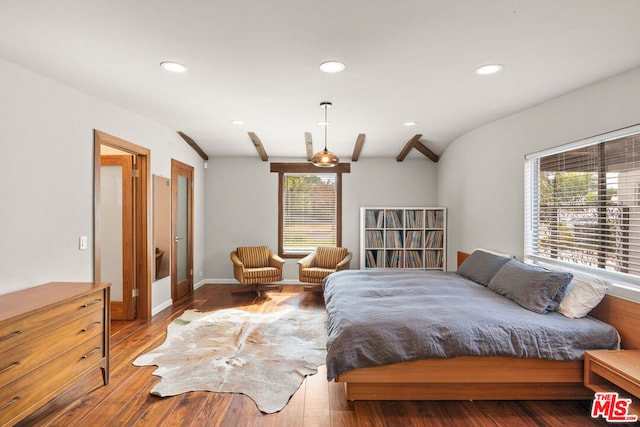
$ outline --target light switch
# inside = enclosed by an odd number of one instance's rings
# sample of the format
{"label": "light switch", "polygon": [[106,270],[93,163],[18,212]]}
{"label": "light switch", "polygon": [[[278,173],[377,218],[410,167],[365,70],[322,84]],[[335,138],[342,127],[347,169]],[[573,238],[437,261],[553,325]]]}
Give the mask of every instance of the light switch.
{"label": "light switch", "polygon": [[82,250],[86,250],[88,247],[88,237],[86,236],[80,236],[79,241],[79,249]]}

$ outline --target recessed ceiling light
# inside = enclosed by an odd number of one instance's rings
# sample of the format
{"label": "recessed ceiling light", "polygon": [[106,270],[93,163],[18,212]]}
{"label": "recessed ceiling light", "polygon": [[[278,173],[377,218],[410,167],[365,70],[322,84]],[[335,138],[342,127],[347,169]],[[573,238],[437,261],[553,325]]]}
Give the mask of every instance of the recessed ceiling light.
{"label": "recessed ceiling light", "polygon": [[235,125],[241,125],[245,124],[245,122],[241,120],[232,120],[231,123]]}
{"label": "recessed ceiling light", "polygon": [[160,66],[164,69],[168,71],[178,73],[182,73],[186,71],[188,69],[183,65],[175,62],[169,61],[164,61],[160,63]]}
{"label": "recessed ceiling light", "polygon": [[500,64],[487,64],[476,68],[475,73],[479,75],[488,75],[497,73],[503,70],[504,66]]}
{"label": "recessed ceiling light", "polygon": [[345,68],[345,64],[341,62],[337,61],[327,61],[320,64],[320,70],[326,73],[337,73],[343,71]]}
{"label": "recessed ceiling light", "polygon": [[408,121],[403,123],[404,126],[414,126],[418,123],[414,121]]}
{"label": "recessed ceiling light", "polygon": [[330,125],[330,122],[323,121],[319,121],[318,124],[319,125],[323,126],[327,126]]}

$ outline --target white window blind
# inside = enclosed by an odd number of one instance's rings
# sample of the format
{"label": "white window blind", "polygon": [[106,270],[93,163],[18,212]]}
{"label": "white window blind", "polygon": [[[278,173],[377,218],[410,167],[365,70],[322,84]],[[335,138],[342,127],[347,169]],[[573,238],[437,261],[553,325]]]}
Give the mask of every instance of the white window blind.
{"label": "white window blind", "polygon": [[587,145],[573,147],[564,151],[528,156],[525,173],[525,185],[527,190],[525,210],[525,253],[528,257],[565,262],[591,268],[640,277],[640,133],[597,141]]}
{"label": "white window blind", "polygon": [[298,174],[294,173],[284,173],[282,183],[282,243],[284,254],[303,254],[313,252],[318,245],[337,246],[337,174],[333,173]]}

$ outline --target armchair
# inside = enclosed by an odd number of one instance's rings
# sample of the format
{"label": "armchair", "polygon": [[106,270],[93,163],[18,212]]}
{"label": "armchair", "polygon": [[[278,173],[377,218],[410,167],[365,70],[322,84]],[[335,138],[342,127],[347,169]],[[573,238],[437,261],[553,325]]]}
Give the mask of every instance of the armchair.
{"label": "armchair", "polygon": [[[268,284],[282,280],[282,273],[283,265],[285,261],[265,246],[259,246],[257,247],[239,247],[230,253],[230,258],[233,264],[234,277],[241,283],[247,285],[251,285],[250,291],[255,291],[260,298],[260,284]],[[241,289],[232,293],[247,292]]]}
{"label": "armchair", "polygon": [[334,247],[318,246],[315,252],[311,253],[297,262],[299,266],[299,280],[302,282],[320,284],[325,277],[337,271],[348,269],[352,255],[346,248],[338,247]]}

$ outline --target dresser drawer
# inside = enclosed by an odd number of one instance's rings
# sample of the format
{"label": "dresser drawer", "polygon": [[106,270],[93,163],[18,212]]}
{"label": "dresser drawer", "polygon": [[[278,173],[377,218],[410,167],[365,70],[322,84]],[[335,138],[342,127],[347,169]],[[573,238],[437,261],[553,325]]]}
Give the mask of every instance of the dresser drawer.
{"label": "dresser drawer", "polygon": [[105,352],[103,345],[103,336],[100,334],[86,341],[35,370],[0,389],[0,425],[4,425],[18,420],[23,412],[33,409],[44,403],[43,399],[49,396],[53,397],[59,392],[60,387],[76,376],[90,368],[97,367]]}
{"label": "dresser drawer", "polygon": [[5,385],[41,366],[57,354],[61,354],[87,340],[104,333],[105,328],[104,321],[104,310],[92,307],[90,311],[84,316],[63,325],[59,328],[45,333],[10,349],[0,353],[0,388]]}
{"label": "dresser drawer", "polygon": [[0,323],[0,353],[22,344],[45,331],[54,328],[58,324],[65,323],[83,316],[88,312],[97,309],[103,309],[105,303],[104,291],[100,290],[79,297],[62,304],[57,305],[26,315]]}

